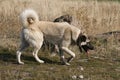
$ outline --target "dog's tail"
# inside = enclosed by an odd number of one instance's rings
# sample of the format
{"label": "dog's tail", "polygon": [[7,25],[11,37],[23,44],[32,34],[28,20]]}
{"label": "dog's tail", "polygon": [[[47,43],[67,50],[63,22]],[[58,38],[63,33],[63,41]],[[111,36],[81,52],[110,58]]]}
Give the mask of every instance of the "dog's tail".
{"label": "dog's tail", "polygon": [[37,14],[34,10],[30,9],[28,9],[24,11],[20,14],[20,22],[21,22],[23,27],[28,27],[30,25],[35,23],[39,21],[39,18]]}

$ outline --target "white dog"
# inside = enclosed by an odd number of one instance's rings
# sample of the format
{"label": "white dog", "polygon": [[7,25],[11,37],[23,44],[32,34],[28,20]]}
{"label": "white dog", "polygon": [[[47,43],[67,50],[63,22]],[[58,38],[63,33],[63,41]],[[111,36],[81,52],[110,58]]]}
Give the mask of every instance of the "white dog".
{"label": "white dog", "polygon": [[[87,39],[86,37],[85,41],[80,41],[82,34],[80,29],[65,22],[59,23],[55,22],[57,23],[44,21],[39,21],[37,13],[34,10],[28,9],[24,11],[20,14],[20,20],[22,24],[23,27],[21,33],[21,44],[19,50],[17,52],[17,59],[19,64],[25,64],[21,61],[20,56],[21,58],[21,53],[24,49],[30,45],[32,45],[34,49],[33,53],[32,53],[36,60],[40,63],[44,63],[44,61],[38,58],[40,57],[37,56],[39,49],[40,49],[42,45],[44,40],[45,40],[53,44],[58,45],[60,51],[59,55],[60,53],[60,58],[63,63],[63,64],[70,65],[68,62],[72,60],[75,56],[75,53],[71,51],[68,47],[71,43],[71,42],[75,42],[79,47],[84,43],[84,47],[87,43]],[[65,52],[72,56],[67,60],[64,58],[64,56],[63,52]]]}

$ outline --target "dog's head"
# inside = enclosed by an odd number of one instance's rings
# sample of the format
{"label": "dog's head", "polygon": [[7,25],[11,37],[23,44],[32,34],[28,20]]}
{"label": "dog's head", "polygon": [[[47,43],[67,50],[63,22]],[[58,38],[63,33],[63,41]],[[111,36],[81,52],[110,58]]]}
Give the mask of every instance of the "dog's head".
{"label": "dog's head", "polygon": [[94,50],[94,48],[90,41],[86,35],[80,34],[77,40],[77,44],[79,47],[81,53],[83,49],[86,53],[87,52],[90,50]]}

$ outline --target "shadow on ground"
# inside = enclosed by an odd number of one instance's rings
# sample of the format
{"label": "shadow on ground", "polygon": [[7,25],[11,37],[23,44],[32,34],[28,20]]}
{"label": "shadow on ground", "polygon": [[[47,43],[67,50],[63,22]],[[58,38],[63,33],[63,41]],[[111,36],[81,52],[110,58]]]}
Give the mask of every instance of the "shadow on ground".
{"label": "shadow on ground", "polygon": [[[16,58],[16,54],[15,50],[9,50],[5,48],[3,49],[4,48],[0,48],[0,61],[11,63],[16,64],[18,64]],[[32,55],[30,54],[26,55],[28,54],[24,54],[21,56],[21,60],[27,62],[28,63],[33,62],[38,63]],[[44,56],[42,57],[38,57],[41,59],[45,61],[45,63],[51,64],[55,64],[60,65],[61,63],[57,61],[52,59],[52,58],[49,59],[48,57]]]}

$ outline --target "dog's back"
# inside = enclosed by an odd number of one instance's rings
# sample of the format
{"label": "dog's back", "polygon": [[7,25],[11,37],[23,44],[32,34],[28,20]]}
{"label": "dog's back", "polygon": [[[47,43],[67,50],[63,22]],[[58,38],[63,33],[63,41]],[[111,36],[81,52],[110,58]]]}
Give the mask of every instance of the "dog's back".
{"label": "dog's back", "polygon": [[69,27],[67,26],[71,26],[69,24],[65,22],[63,23],[57,23],[44,21],[40,21],[39,24],[39,26],[38,26],[40,30],[41,30],[44,35],[44,38],[49,42],[54,43],[52,44],[57,44],[57,43],[61,42],[63,35],[64,35],[64,31]]}
{"label": "dog's back", "polygon": [[[61,23],[57,23],[44,21],[40,21],[39,24],[40,24],[39,27],[42,32],[47,35],[51,34],[52,32],[53,34],[54,35],[58,35],[63,33],[66,28],[68,28],[68,26],[71,26],[69,24],[65,22]],[[55,33],[56,33],[57,34],[55,34]]]}
{"label": "dog's back", "polygon": [[80,29],[71,25],[66,22],[58,23],[60,22],[56,23],[58,22],[54,23],[55,22],[40,21],[39,24],[39,26],[38,26],[41,31],[43,32],[45,39],[47,39],[50,43],[51,41],[48,40],[52,40],[52,42],[57,42],[56,41],[58,42],[62,40],[63,40],[63,36],[66,34],[68,33],[65,33],[65,30],[69,29],[69,32],[72,33],[67,36],[71,36],[71,38],[75,41],[80,33]]}

